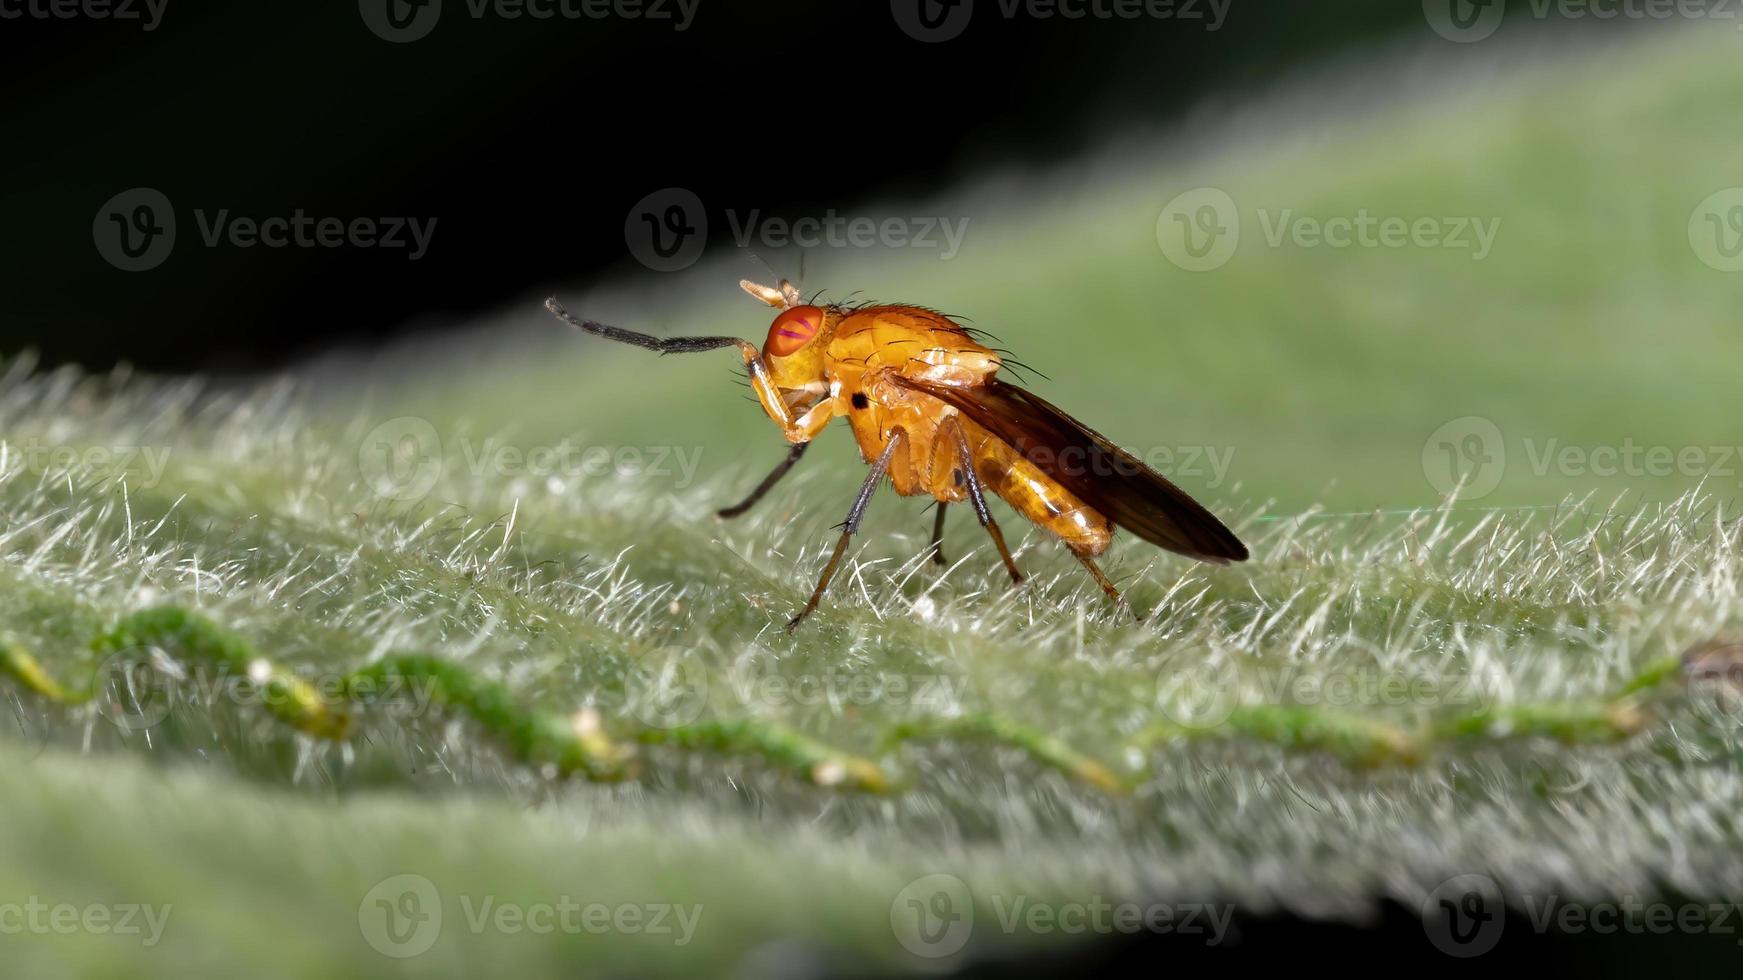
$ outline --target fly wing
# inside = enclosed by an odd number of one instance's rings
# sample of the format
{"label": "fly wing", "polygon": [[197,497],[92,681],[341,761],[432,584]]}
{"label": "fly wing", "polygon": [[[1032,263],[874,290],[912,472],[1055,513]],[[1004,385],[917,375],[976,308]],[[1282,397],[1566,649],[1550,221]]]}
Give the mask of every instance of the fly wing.
{"label": "fly wing", "polygon": [[1222,563],[1247,560],[1248,550],[1226,526],[1183,491],[1130,454],[1048,402],[1019,387],[992,378],[978,385],[940,384],[897,375],[892,381],[951,405],[1116,524],[1158,546],[1200,560]]}

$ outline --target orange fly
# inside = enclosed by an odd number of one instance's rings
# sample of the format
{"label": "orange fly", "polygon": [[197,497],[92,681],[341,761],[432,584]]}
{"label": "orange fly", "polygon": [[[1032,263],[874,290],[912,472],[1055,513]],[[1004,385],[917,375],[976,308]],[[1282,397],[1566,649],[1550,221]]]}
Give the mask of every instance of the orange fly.
{"label": "orange fly", "polygon": [[1246,560],[1249,551],[1227,527],[1179,488],[1100,435],[1037,396],[997,378],[1002,359],[949,317],[922,307],[903,305],[813,305],[784,279],[774,288],[741,281],[744,291],[778,310],[761,350],[744,339],[725,337],[658,338],[574,317],[552,298],[546,305],[553,314],[581,331],[666,354],[738,347],[759,402],[791,444],[789,454],[740,504],[718,512],[725,519],[745,513],[787,473],[831,419],[845,416],[870,470],[842,527],[843,532],[807,604],[788,624],[789,631],[817,608],[877,487],[886,474],[901,495],[928,495],[938,501],[931,551],[940,565],[944,507],[967,500],[991,538],[1015,585],[1023,581],[985,498],[989,490],[1030,521],[1058,537],[1116,603],[1121,596],[1093,560],[1108,548],[1116,525],[1170,551],[1216,564]]}

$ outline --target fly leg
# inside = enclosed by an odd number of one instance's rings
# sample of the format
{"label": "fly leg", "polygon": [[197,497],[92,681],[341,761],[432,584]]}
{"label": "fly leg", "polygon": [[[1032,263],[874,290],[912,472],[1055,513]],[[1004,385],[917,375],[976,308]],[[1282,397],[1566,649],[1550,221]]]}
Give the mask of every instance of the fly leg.
{"label": "fly leg", "polygon": [[780,391],[771,380],[760,350],[748,341],[731,337],[685,337],[664,339],[576,317],[561,306],[554,297],[545,302],[547,310],[566,323],[583,332],[665,354],[698,352],[730,347],[738,348],[758,399],[772,419],[780,426],[790,444],[809,442],[832,419],[832,403],[826,399],[796,419]]}
{"label": "fly leg", "polygon": [[985,500],[981,482],[975,470],[972,452],[966,437],[959,426],[951,426],[958,452],[958,466],[968,493],[969,499],[979,521],[992,539],[1011,577],[1013,586],[1021,585],[1024,580],[1009,551],[1000,528],[990,513]]}
{"label": "fly leg", "polygon": [[939,500],[936,504],[936,513],[930,548],[932,555],[933,562],[941,567],[949,564],[942,551],[942,542],[945,520],[947,501]]}
{"label": "fly leg", "polygon": [[1144,618],[1134,610],[1125,600],[1117,588],[1104,574],[1094,560],[1093,556],[1071,547],[1071,552],[1089,572],[1094,579],[1111,600],[1132,614],[1141,623]]}
{"label": "fly leg", "polygon": [[579,318],[570,313],[553,296],[544,303],[548,311],[571,326],[588,333],[651,350],[661,354],[697,352],[735,346],[755,352],[755,348],[742,339],[722,336],[710,337],[686,337],[663,339]]}
{"label": "fly leg", "polygon": [[852,537],[857,532],[869,501],[887,472],[896,451],[905,440],[903,431],[899,429],[894,432],[884,451],[873,464],[842,527],[843,531],[828,562],[821,575],[813,593],[804,608],[788,622],[786,629],[789,633],[803,620],[815,610],[834,576]]}
{"label": "fly leg", "polygon": [[731,519],[742,515],[758,503],[799,460],[808,447],[809,442],[792,443],[788,454],[757,486],[744,500],[737,504],[717,512],[717,516],[722,519]]}

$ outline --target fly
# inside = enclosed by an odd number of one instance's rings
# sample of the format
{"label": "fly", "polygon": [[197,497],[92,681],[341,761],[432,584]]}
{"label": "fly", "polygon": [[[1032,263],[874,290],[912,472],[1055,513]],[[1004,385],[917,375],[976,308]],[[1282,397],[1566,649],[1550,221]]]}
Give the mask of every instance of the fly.
{"label": "fly", "polygon": [[1222,522],[1175,485],[1128,453],[1035,394],[997,378],[1002,359],[944,313],[909,305],[817,305],[805,302],[792,284],[783,279],[776,288],[742,281],[745,292],[778,310],[761,349],[743,339],[721,336],[662,339],[575,317],[552,298],[545,305],[556,317],[585,332],[669,355],[737,347],[759,402],[790,443],[789,453],[744,501],[718,512],[723,519],[746,514],[800,459],[811,442],[833,418],[846,417],[870,470],[856,497],[835,547],[805,607],[786,624],[789,632],[817,608],[858,529],[871,496],[887,476],[898,494],[931,496],[938,502],[931,547],[934,561],[945,564],[940,550],[946,505],[967,502],[993,542],[1015,586],[1024,580],[987,505],[987,494],[996,495],[1027,519],[1060,539],[1113,601],[1122,602],[1119,592],[1093,560],[1108,549],[1116,526],[1169,551],[1217,564],[1246,560],[1249,551]]}

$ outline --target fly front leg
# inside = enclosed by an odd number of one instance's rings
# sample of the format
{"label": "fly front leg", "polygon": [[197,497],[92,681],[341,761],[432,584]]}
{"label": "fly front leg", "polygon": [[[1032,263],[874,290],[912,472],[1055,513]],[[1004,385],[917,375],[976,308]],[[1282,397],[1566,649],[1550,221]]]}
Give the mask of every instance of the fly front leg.
{"label": "fly front leg", "polygon": [[808,441],[793,443],[787,456],[758,485],[747,498],[735,505],[718,511],[717,516],[722,519],[729,519],[737,517],[745,513],[766,495],[802,457],[810,443]]}
{"label": "fly front leg", "polygon": [[905,438],[905,433],[899,429],[894,432],[884,451],[873,464],[842,527],[843,531],[827,564],[809,600],[803,609],[788,622],[786,629],[789,633],[803,620],[815,610],[834,576],[852,537],[857,532],[869,501],[889,469],[892,459]]}
{"label": "fly front leg", "polygon": [[553,297],[544,304],[549,312],[576,329],[611,340],[666,354],[700,352],[734,346],[739,350],[757,398],[771,418],[781,427],[788,442],[794,444],[809,442],[831,419],[834,407],[827,398],[796,419],[780,390],[772,381],[760,349],[745,339],[724,336],[660,338],[576,317],[570,313]]}
{"label": "fly front leg", "polygon": [[981,482],[975,470],[972,450],[960,426],[952,424],[950,430],[957,447],[958,467],[963,477],[970,503],[979,521],[992,539],[1011,577],[1013,586],[1021,585],[1024,580],[1009,551],[1001,530],[988,509]]}
{"label": "fly front leg", "polygon": [[699,352],[731,346],[736,346],[747,352],[747,356],[760,356],[758,350],[746,340],[722,336],[704,337],[659,338],[577,317],[567,311],[554,297],[547,299],[545,305],[548,311],[571,326],[584,332],[615,341],[652,350],[660,354]]}
{"label": "fly front leg", "polygon": [[948,502],[943,500],[938,500],[935,507],[936,513],[930,548],[933,562],[940,566],[948,566],[949,562],[945,559],[942,549],[942,544],[945,521],[945,515]]}

